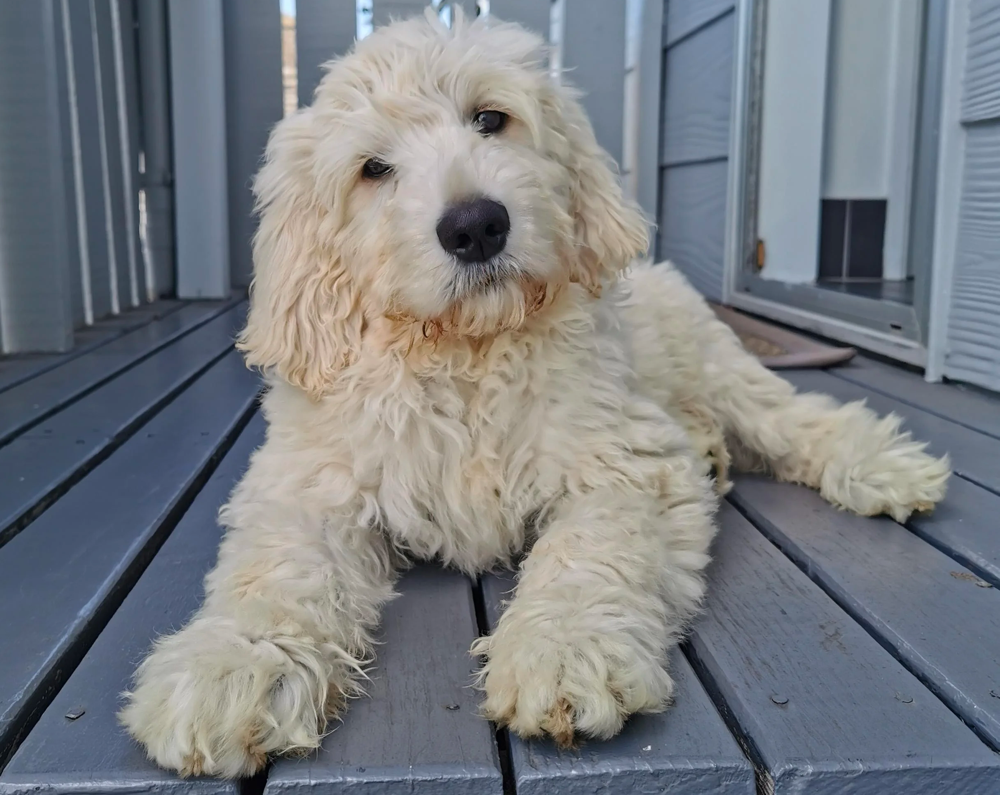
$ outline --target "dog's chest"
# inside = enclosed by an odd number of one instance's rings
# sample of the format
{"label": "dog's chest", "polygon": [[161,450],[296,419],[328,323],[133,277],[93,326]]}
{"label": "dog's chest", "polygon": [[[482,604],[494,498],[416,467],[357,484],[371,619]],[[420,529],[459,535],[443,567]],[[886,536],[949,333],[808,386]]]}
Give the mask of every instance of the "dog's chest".
{"label": "dog's chest", "polygon": [[399,410],[393,431],[396,442],[383,460],[378,499],[389,529],[397,541],[421,557],[439,557],[469,569],[480,568],[517,551],[523,544],[525,519],[558,489],[558,478],[546,469],[544,450],[546,401],[526,379],[517,380],[497,375],[474,382],[448,378],[426,379]]}

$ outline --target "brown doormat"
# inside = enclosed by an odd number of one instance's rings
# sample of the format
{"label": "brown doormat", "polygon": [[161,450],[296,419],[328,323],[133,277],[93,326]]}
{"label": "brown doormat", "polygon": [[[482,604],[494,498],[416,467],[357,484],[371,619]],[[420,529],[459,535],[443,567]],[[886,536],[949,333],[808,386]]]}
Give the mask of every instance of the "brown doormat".
{"label": "brown doormat", "polygon": [[856,352],[854,348],[828,346],[803,336],[723,306],[712,304],[712,308],[720,319],[734,330],[747,350],[758,357],[765,366],[772,369],[811,368],[824,368],[844,363],[852,359]]}

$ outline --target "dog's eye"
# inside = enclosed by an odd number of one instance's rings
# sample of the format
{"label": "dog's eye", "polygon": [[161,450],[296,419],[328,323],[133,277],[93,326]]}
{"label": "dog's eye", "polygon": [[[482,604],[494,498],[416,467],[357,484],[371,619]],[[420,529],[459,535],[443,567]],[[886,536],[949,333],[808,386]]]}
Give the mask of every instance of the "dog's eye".
{"label": "dog's eye", "polygon": [[363,176],[368,179],[379,179],[385,176],[391,172],[392,166],[376,158],[370,158],[364,163],[362,171]]}
{"label": "dog's eye", "polygon": [[483,135],[493,135],[503,130],[508,120],[508,115],[498,110],[483,110],[476,113],[473,120],[477,130]]}

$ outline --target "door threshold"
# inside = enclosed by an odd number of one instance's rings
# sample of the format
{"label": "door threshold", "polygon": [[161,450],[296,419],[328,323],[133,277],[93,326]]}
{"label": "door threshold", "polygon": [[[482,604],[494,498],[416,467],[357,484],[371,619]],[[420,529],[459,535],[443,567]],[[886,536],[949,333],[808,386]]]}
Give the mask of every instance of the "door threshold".
{"label": "door threshold", "polygon": [[728,306],[770,319],[805,331],[922,368],[927,365],[927,351],[925,346],[915,341],[809,311],[738,291],[733,291],[727,302]]}

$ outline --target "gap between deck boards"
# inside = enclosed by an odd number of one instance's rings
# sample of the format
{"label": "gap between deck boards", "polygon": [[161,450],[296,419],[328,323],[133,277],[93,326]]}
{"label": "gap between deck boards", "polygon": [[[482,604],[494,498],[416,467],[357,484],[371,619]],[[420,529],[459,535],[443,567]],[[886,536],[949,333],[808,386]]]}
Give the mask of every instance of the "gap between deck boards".
{"label": "gap between deck boards", "polygon": [[[516,777],[514,772],[508,730],[490,721],[490,725],[494,738],[494,742],[498,757],[502,779],[503,795],[516,795]],[[490,634],[490,629],[484,592],[482,578],[478,577],[471,580],[473,600],[478,637],[483,637]]]}

